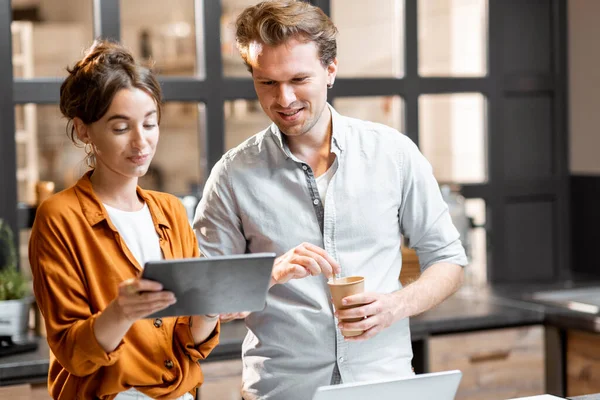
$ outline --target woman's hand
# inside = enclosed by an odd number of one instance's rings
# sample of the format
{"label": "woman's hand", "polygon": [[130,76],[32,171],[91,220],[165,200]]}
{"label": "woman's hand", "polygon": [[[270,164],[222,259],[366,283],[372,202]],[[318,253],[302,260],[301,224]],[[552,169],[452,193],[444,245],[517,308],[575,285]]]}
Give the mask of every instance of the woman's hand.
{"label": "woman's hand", "polygon": [[162,291],[162,284],[153,281],[134,278],[122,282],[119,286],[118,296],[112,300],[106,308],[98,317],[94,324],[94,333],[98,342],[107,353],[115,350],[123,338],[134,322],[171,305],[176,302],[175,296],[172,292]]}
{"label": "woman's hand", "polygon": [[177,302],[173,292],[163,291],[162,284],[149,280],[134,278],[125,281],[120,284],[118,297],[113,300],[114,307],[124,320],[132,323],[151,314],[164,309]]}

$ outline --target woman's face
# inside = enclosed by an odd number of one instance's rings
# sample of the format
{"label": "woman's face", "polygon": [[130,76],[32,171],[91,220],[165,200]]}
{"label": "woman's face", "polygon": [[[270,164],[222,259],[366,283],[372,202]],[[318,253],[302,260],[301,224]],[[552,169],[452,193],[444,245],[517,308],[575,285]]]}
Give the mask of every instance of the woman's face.
{"label": "woman's face", "polygon": [[96,163],[95,169],[104,173],[110,171],[109,175],[115,174],[127,178],[138,178],[144,175],[147,171],[154,155],[159,136],[158,117],[158,108],[156,103],[150,95],[144,91],[136,88],[120,90],[114,97],[108,110],[100,120],[88,125],[76,124],[78,136],[85,144],[90,143],[93,147]]}

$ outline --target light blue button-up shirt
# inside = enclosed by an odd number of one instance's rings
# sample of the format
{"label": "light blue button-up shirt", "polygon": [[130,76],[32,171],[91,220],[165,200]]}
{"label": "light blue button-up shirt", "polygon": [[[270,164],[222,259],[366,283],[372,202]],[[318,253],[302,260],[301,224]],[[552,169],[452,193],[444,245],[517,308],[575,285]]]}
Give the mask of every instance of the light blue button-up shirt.
{"label": "light blue button-up shirt", "polygon": [[[466,265],[467,259],[429,164],[409,138],[386,126],[341,116],[329,105],[332,112],[332,137],[331,150],[337,157],[338,167],[327,189],[326,204],[321,203],[316,181],[310,166],[292,155],[275,124],[226,153],[212,170],[196,213],[194,224],[201,251],[208,256],[263,252],[273,252],[280,255],[303,242],[310,242],[325,249],[342,267],[342,276],[360,275],[365,277],[365,291],[389,293],[400,289],[401,251],[401,234],[418,253],[422,270],[439,261]],[[368,341],[346,342],[336,325],[325,276],[319,275],[272,286],[269,292],[265,309],[245,318],[249,331],[243,344],[243,394],[246,399],[310,400],[317,387],[330,384],[336,363],[343,383],[381,379],[391,379],[411,374],[412,351],[408,319],[401,320]]]}

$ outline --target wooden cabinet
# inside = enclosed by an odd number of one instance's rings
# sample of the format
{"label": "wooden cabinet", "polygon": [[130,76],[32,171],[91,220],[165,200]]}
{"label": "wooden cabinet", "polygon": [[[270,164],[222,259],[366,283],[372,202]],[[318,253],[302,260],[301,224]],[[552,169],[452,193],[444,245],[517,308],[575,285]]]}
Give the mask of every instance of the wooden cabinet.
{"label": "wooden cabinet", "polygon": [[399,278],[403,287],[409,284],[418,279],[421,273],[420,268],[419,260],[414,249],[408,248],[403,246],[401,250],[402,254],[402,266],[400,276]]}
{"label": "wooden cabinet", "polygon": [[429,339],[429,371],[434,372],[457,369],[462,371],[463,377],[456,396],[456,400],[504,400],[510,398],[541,394],[545,392],[544,345],[544,328],[540,326],[499,329],[466,333],[435,336]]}
{"label": "wooden cabinet", "polygon": [[37,384],[31,385],[27,384],[13,385],[0,387],[0,399],[21,400],[52,400],[48,392],[46,383],[41,384]]}
{"label": "wooden cabinet", "polygon": [[203,400],[217,399],[224,400],[239,400],[241,397],[242,371],[242,362],[240,358],[236,360],[201,362],[201,365],[205,380],[200,389],[196,399]]}
{"label": "wooden cabinet", "polygon": [[567,396],[576,396],[600,392],[600,334],[589,333],[578,331],[567,331],[567,351],[566,355],[567,371]]}

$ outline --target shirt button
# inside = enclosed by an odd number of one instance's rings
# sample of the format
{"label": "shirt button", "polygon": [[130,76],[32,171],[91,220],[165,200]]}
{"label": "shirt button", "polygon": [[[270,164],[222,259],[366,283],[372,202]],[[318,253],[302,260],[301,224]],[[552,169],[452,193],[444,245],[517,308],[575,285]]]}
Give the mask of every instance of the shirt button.
{"label": "shirt button", "polygon": [[170,360],[165,360],[164,364],[167,369],[172,369],[174,365],[172,361]]}
{"label": "shirt button", "polygon": [[163,323],[163,322],[161,318],[156,318],[154,321],[154,325],[157,329],[158,328],[162,327]]}
{"label": "shirt button", "polygon": [[326,243],[329,244],[331,243],[331,240],[328,236],[325,240]]}
{"label": "shirt button", "polygon": [[306,165],[303,165],[302,168],[305,172],[308,168]]}
{"label": "shirt button", "polygon": [[314,205],[318,205],[319,204],[319,200],[318,199],[314,199],[313,202]]}
{"label": "shirt button", "polygon": [[338,361],[341,363],[343,363],[345,359],[343,358],[345,357],[339,357]]}

